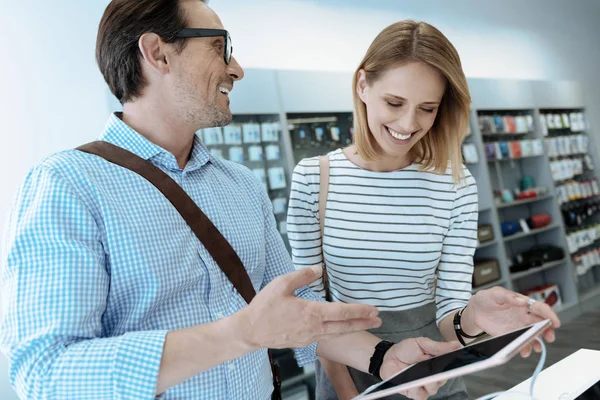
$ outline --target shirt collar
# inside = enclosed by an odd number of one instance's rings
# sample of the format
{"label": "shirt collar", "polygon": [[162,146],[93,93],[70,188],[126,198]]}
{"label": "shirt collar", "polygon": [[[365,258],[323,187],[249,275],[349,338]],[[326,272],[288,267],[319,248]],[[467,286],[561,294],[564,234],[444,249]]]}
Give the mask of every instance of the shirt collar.
{"label": "shirt collar", "polygon": [[[169,169],[180,170],[174,155],[163,148],[153,143],[149,140],[122,121],[122,113],[113,113],[109,118],[102,134],[99,139],[114,144],[131,152],[146,160],[151,161],[156,164],[160,164]],[[208,150],[201,142],[199,135],[195,135],[190,158],[185,168],[186,171],[194,170],[200,168],[210,161],[210,154]]]}

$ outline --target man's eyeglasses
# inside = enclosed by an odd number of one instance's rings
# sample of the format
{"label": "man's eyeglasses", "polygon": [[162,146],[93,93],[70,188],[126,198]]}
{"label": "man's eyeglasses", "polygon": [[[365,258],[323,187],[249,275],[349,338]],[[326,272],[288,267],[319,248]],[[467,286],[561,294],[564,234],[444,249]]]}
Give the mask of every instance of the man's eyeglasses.
{"label": "man's eyeglasses", "polygon": [[183,28],[176,33],[175,38],[184,38],[207,37],[218,37],[222,36],[224,39],[224,60],[226,64],[229,64],[231,60],[232,52],[233,51],[231,38],[228,31],[219,29],[190,28],[189,28]]}

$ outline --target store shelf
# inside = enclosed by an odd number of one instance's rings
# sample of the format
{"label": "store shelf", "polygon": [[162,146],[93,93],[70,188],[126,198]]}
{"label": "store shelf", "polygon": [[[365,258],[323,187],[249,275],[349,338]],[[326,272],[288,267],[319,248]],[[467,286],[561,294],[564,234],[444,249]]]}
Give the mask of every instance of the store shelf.
{"label": "store shelf", "polygon": [[579,131],[575,132],[570,130],[570,128],[549,128],[548,131],[548,136],[551,137],[561,136],[566,135],[570,136],[571,135],[586,134],[586,131]]}
{"label": "store shelf", "polygon": [[487,242],[481,244],[476,247],[476,250],[478,250],[486,248],[497,244],[498,242],[498,240],[494,239],[494,240]]}
{"label": "store shelf", "polygon": [[555,229],[559,228],[561,226],[557,224],[553,224],[546,227],[538,229],[531,230],[530,232],[524,233],[525,232],[515,234],[510,236],[504,237],[504,242],[507,242],[515,240],[545,232]]}
{"label": "store shelf", "polygon": [[588,152],[577,152],[579,153],[574,153],[566,155],[551,156],[547,157],[552,161],[558,160],[566,158],[570,158],[579,156],[583,156],[588,154]]}
{"label": "store shelf", "polygon": [[565,263],[569,260],[565,257],[563,259],[547,263],[541,266],[529,269],[525,271],[520,272],[511,274],[511,280],[518,280],[533,274],[550,269]]}
{"label": "store shelf", "polygon": [[598,238],[586,245],[582,246],[581,246],[574,251],[575,252],[570,252],[571,257],[574,257],[580,254],[580,253],[584,253],[587,251],[589,251],[589,247],[597,245],[600,241],[600,237]]}
{"label": "store shelf", "polygon": [[600,295],[600,284],[593,289],[589,290],[585,292],[580,295],[580,301],[583,302],[587,301],[595,297]]}
{"label": "store shelf", "polygon": [[504,286],[505,282],[504,278],[499,280],[495,281],[490,283],[473,289],[472,292],[474,294],[482,290],[484,290],[497,286]]}
{"label": "store shelf", "polygon": [[[579,226],[569,227],[565,226],[567,236],[568,235],[569,235],[579,231],[589,229],[595,226],[600,222],[596,221],[591,221]],[[596,213],[595,213],[591,216],[596,216],[600,214]]]}
{"label": "store shelf", "polygon": [[497,203],[496,208],[500,209],[517,206],[525,204],[528,204],[553,198],[554,198],[554,194],[548,194],[539,197],[521,200],[514,201],[509,203]]}
{"label": "store shelf", "polygon": [[482,133],[482,137],[485,138],[492,138],[507,137],[507,138],[523,136],[530,134],[533,134],[533,132],[519,132],[521,133],[513,132],[503,132],[499,133]]}
{"label": "store shelf", "polygon": [[600,200],[600,195],[595,195],[590,197],[572,200],[566,202],[559,205],[562,207],[575,204],[577,205],[581,205],[591,203]]}
{"label": "store shelf", "polygon": [[507,158],[492,160],[488,160],[488,164],[492,164],[500,162],[504,162],[517,161],[521,160],[537,158],[542,156],[545,154],[540,154],[538,155],[534,155],[525,157],[513,158]]}
{"label": "store shelf", "polygon": [[593,171],[594,173],[594,169],[585,169],[581,174],[577,174],[570,178],[565,179],[561,180],[555,180],[554,183],[555,186],[559,186],[571,181],[577,181],[589,179],[590,178],[585,176]]}

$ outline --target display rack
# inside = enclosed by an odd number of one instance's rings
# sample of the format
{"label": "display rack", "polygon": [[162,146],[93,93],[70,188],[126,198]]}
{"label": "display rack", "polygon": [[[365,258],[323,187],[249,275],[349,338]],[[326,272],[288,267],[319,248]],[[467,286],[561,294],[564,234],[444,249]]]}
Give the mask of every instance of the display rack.
{"label": "display rack", "polygon": [[273,203],[273,210],[279,230],[289,251],[289,244],[287,240],[287,227],[286,223],[287,207],[290,192],[289,167],[290,163],[286,159],[285,141],[281,139],[281,124],[278,114],[235,114],[232,123],[226,127],[206,128],[197,133],[203,137],[203,141],[213,156],[237,162],[248,167],[263,185]]}

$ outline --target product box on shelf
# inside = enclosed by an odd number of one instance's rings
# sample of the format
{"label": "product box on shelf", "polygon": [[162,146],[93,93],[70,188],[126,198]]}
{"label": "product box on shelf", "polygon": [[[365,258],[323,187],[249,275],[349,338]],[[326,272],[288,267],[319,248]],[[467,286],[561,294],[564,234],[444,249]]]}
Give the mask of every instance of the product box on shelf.
{"label": "product box on shelf", "polygon": [[462,144],[462,153],[464,161],[467,164],[473,164],[478,163],[479,159],[476,146],[472,143]]}
{"label": "product box on shelf", "polygon": [[488,242],[494,240],[494,234],[493,229],[491,224],[483,224],[478,226],[477,233],[477,238],[479,243],[483,243]]}
{"label": "product box on shelf", "polygon": [[474,265],[473,280],[472,284],[474,288],[499,280],[501,276],[500,271],[498,260],[494,259],[482,259],[480,260],[475,260]]}
{"label": "product box on shelf", "polygon": [[559,309],[562,305],[562,300],[559,289],[558,285],[554,284],[533,287],[525,291],[525,295],[533,299],[547,304],[554,310]]}

